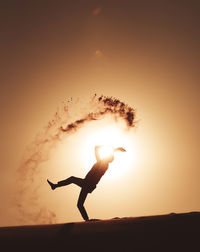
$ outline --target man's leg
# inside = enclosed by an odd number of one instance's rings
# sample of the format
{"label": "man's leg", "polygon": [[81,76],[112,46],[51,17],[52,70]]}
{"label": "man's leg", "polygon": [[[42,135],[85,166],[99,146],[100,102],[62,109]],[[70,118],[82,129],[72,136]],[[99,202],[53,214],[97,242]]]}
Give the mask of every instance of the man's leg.
{"label": "man's leg", "polygon": [[72,183],[77,185],[81,187],[82,187],[83,183],[83,179],[81,178],[79,178],[72,176],[64,180],[60,181],[56,184],[53,183],[48,180],[47,181],[51,187],[52,190],[57,189],[55,188],[65,186],[71,184],[72,184]]}
{"label": "man's leg", "polygon": [[82,189],[80,193],[78,201],[77,206],[84,220],[87,220],[85,221],[89,220],[87,213],[83,205],[86,199],[88,192],[86,190]]}

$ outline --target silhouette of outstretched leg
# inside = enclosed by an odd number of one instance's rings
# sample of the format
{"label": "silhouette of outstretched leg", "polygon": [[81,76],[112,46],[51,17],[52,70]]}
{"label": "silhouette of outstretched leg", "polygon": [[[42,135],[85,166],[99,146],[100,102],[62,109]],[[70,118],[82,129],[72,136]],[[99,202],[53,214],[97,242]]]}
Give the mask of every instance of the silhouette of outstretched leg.
{"label": "silhouette of outstretched leg", "polygon": [[72,176],[64,180],[60,181],[57,183],[57,187],[60,187],[68,185],[73,183],[74,184],[79,185],[77,186],[82,187],[83,183],[83,179],[81,178],[79,178],[77,177]]}
{"label": "silhouette of outstretched leg", "polygon": [[60,187],[68,185],[73,183],[74,184],[79,185],[77,186],[82,187],[83,183],[83,179],[81,178],[76,177],[72,176],[64,180],[60,181],[56,184],[53,183],[48,180],[47,181],[49,185],[50,185],[52,190],[57,189],[55,188]]}
{"label": "silhouette of outstretched leg", "polygon": [[87,221],[89,220],[87,213],[83,205],[86,199],[88,192],[83,189],[82,189],[80,193],[78,201],[77,206],[84,220]]}

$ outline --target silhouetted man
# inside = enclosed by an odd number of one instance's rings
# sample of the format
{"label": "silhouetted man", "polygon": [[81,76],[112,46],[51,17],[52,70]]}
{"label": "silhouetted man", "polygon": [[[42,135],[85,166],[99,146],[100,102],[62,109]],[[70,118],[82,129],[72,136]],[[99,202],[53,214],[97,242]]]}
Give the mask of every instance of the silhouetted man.
{"label": "silhouetted man", "polygon": [[60,187],[68,185],[72,183],[77,185],[82,188],[79,197],[78,201],[77,206],[84,220],[89,220],[87,213],[84,207],[84,203],[88,193],[92,193],[98,183],[107,170],[110,162],[114,161],[114,152],[116,151],[120,151],[125,152],[126,150],[120,147],[118,148],[112,149],[112,150],[109,156],[105,158],[101,158],[99,154],[99,151],[102,146],[96,146],[95,149],[95,154],[97,162],[95,163],[84,179],[72,176],[64,180],[60,181],[56,184],[53,183],[48,180],[47,181],[51,187],[52,190],[57,189],[55,188]]}

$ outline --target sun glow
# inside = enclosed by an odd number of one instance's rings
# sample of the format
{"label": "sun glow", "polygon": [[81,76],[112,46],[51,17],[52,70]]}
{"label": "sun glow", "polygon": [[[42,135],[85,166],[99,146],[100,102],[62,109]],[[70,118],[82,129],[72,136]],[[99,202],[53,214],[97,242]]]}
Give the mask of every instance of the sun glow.
{"label": "sun glow", "polygon": [[114,150],[112,146],[109,146],[105,145],[101,147],[98,152],[99,152],[99,155],[101,159],[104,159],[109,157],[113,154]]}
{"label": "sun glow", "polygon": [[84,143],[81,149],[83,161],[84,162],[85,172],[87,172],[96,161],[95,158],[95,146],[102,145],[103,147],[99,149],[99,154],[101,158],[104,158],[110,156],[115,148],[122,147],[127,151],[125,152],[118,151],[114,152],[114,161],[108,166],[110,167],[106,173],[107,174],[106,178],[109,180],[115,179],[116,177],[120,177],[124,175],[128,175],[128,170],[130,171],[131,167],[132,159],[134,155],[133,144],[132,145],[130,134],[117,126],[109,126],[107,127],[101,127],[93,129],[90,132],[84,139],[85,139]]}

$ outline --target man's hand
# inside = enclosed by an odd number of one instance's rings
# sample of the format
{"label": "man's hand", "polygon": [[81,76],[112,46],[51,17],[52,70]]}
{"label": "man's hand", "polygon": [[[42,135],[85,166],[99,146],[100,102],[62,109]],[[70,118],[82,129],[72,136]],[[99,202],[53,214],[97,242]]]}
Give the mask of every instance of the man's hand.
{"label": "man's hand", "polygon": [[120,147],[116,148],[113,150],[116,151],[126,152],[126,150],[124,148]]}

